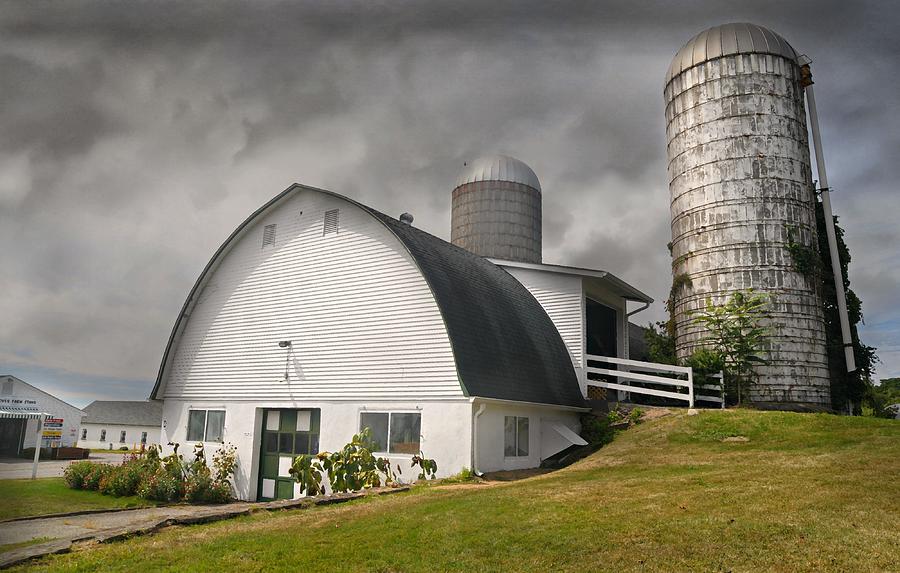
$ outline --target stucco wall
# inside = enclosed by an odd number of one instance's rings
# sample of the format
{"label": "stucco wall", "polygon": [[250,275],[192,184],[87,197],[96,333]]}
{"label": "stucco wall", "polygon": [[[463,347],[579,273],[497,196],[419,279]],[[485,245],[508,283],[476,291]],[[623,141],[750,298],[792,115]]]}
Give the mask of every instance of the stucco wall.
{"label": "stucco wall", "polygon": [[[421,448],[426,457],[436,459],[439,477],[449,476],[471,466],[471,403],[467,400],[439,402],[434,401],[310,402],[259,401],[253,402],[226,402],[210,400],[187,401],[167,399],[164,404],[162,442],[167,443],[171,441],[181,444],[182,452],[188,455],[193,445],[186,440],[189,409],[225,409],[224,442],[233,444],[237,447],[238,467],[235,483],[237,494],[241,499],[256,500],[260,443],[262,432],[262,413],[265,408],[278,409],[317,408],[321,409],[320,428],[320,451],[334,451],[346,444],[359,429],[360,414],[366,411],[421,412]],[[400,464],[403,471],[401,479],[407,482],[416,476],[410,469],[411,455],[388,455],[394,466]],[[217,443],[206,443],[208,460],[221,445]],[[170,452],[171,448],[164,445],[164,452]]]}
{"label": "stucco wall", "polygon": [[[579,413],[544,407],[526,406],[510,403],[483,402],[485,408],[477,422],[477,470],[484,472],[525,469],[538,467],[542,460],[571,445],[563,440],[550,426],[550,422],[560,422],[577,433],[580,429]],[[508,457],[504,455],[504,425],[506,416],[529,417],[529,455],[520,457]],[[481,404],[477,399],[475,405],[476,412]]]}

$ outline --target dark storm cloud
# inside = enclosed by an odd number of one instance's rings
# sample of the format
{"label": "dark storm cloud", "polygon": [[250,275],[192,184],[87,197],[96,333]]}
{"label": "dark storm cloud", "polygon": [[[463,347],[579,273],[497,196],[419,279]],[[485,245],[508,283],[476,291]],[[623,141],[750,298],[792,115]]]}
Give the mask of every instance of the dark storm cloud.
{"label": "dark storm cloud", "polygon": [[[418,227],[448,237],[449,191],[463,162],[485,152],[504,152],[521,158],[535,168],[544,188],[545,261],[607,268],[662,301],[670,282],[662,80],[674,52],[700,29],[726,21],[752,21],[773,28],[813,58],[833,186],[840,191],[834,198],[854,253],[853,282],[864,302],[872,338],[895,342],[900,316],[896,303],[900,280],[893,166],[900,147],[897,12],[890,3],[776,2],[690,2],[446,3],[130,2],[6,3],[0,9],[0,237],[5,274],[0,310],[7,328],[0,337],[0,364],[13,368],[45,367],[79,377],[79,394],[89,376],[112,376],[139,397],[150,390],[136,381],[152,379],[174,318],[195,277],[216,247],[249,212],[294,181],[334,189],[389,213],[414,212]],[[662,317],[660,303],[640,316],[643,322]],[[898,374],[900,359],[894,353],[883,370]],[[98,397],[110,379],[97,382]]]}

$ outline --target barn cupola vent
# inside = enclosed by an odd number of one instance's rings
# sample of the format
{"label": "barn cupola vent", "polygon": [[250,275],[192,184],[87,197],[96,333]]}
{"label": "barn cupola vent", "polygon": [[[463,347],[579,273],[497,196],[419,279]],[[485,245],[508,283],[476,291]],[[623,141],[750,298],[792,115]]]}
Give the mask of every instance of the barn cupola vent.
{"label": "barn cupola vent", "polygon": [[404,224],[409,225],[411,226],[414,220],[414,219],[413,215],[407,212],[403,212],[399,217],[399,221]]}

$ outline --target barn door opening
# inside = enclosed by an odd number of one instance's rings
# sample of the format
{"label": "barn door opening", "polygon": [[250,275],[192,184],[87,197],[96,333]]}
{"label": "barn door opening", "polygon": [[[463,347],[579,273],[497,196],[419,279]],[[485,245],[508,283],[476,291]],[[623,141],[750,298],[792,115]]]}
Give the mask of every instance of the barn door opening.
{"label": "barn door opening", "polygon": [[0,420],[0,457],[16,457],[21,453],[24,437],[26,420],[22,418],[5,418]]}
{"label": "barn door opening", "polygon": [[288,473],[294,458],[302,454],[318,454],[319,443],[320,409],[265,409],[263,415],[258,491],[258,500],[265,501],[280,499],[293,499],[302,492],[295,491],[295,482]]}
{"label": "barn door opening", "polygon": [[601,356],[618,357],[617,322],[617,315],[616,310],[588,298],[586,302],[586,331],[587,353]]}

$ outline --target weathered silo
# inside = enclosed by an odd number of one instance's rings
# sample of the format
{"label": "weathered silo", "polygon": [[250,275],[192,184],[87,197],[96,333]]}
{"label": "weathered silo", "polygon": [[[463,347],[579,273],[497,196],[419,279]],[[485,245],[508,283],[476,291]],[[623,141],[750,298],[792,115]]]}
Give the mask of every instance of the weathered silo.
{"label": "weathered silo", "polygon": [[815,192],[811,177],[805,110],[796,51],[784,39],[770,30],[751,24],[728,24],[707,29],[690,40],[676,55],[667,74],[665,88],[674,283],[673,294],[677,354],[683,358],[694,352],[704,335],[692,321],[691,311],[704,305],[707,298],[722,304],[733,292],[750,288],[773,295],[771,318],[772,339],[768,365],[761,367],[759,383],[751,388],[751,400],[759,404],[827,408],[831,406],[821,297],[813,280],[798,271],[789,251],[798,247],[816,247]]}
{"label": "weathered silo", "polygon": [[503,155],[490,155],[467,163],[460,175],[452,193],[451,242],[474,253],[485,257],[532,263],[542,263],[542,227],[541,188],[537,177],[531,168],[519,160]]}

